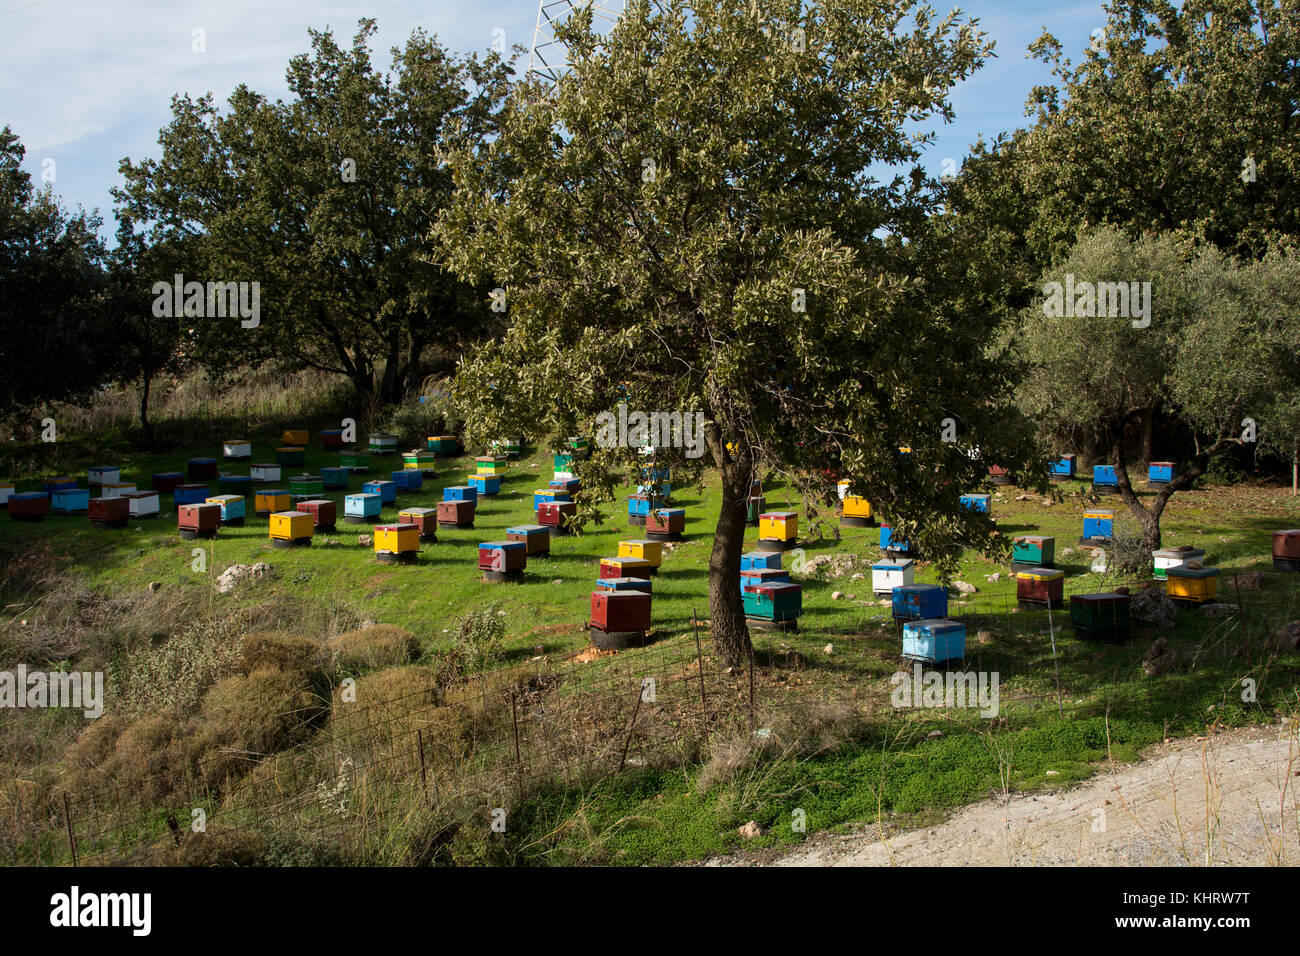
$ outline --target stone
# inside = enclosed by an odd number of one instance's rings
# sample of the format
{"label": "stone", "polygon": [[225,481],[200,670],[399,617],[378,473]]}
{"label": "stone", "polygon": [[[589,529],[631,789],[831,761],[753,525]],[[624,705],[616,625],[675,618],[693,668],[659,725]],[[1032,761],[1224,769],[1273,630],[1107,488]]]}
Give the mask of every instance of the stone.
{"label": "stone", "polygon": [[994,583],[998,582],[1000,580],[1001,576],[999,572],[996,572],[986,577],[988,581]]}
{"label": "stone", "polygon": [[373,547],[373,536],[369,534],[360,534],[358,537],[358,546],[363,547]]}
{"label": "stone", "polygon": [[950,590],[954,590],[962,594],[971,594],[977,592],[977,587],[961,580],[955,580],[950,587]]}
{"label": "stone", "polygon": [[938,739],[944,737],[945,733],[941,730],[935,730],[927,733],[927,739]]}
{"label": "stone", "polygon": [[831,656],[834,652],[834,644],[827,644],[823,649],[824,653]]}
{"label": "stone", "polygon": [[1207,603],[1200,606],[1200,612],[1208,616],[1224,616],[1239,613],[1239,605],[1226,603]]}
{"label": "stone", "polygon": [[1145,674],[1149,677],[1157,676],[1171,670],[1175,661],[1175,655],[1166,638],[1162,636],[1157,639],[1141,658],[1141,663]]}
{"label": "stone", "polygon": [[269,577],[274,570],[272,566],[262,562],[258,562],[250,566],[233,565],[225,570],[216,580],[215,587],[218,593],[228,593],[240,584]]}
{"label": "stone", "polygon": [[738,832],[741,837],[748,840],[755,839],[763,835],[764,831],[754,820],[750,821],[738,828]]}
{"label": "stone", "polygon": [[149,592],[156,592],[160,590],[162,586],[162,583],[157,581],[151,581],[148,586]]}
{"label": "stone", "polygon": [[843,596],[842,592],[837,591],[833,591],[831,595],[831,600],[835,601],[842,600]]}
{"label": "stone", "polygon": [[555,585],[562,585],[564,580],[556,578],[558,579],[552,579],[552,584]]}
{"label": "stone", "polygon": [[1178,611],[1177,604],[1159,587],[1150,587],[1139,590],[1131,599],[1130,612],[1133,622],[1162,629],[1171,628],[1175,625]]}

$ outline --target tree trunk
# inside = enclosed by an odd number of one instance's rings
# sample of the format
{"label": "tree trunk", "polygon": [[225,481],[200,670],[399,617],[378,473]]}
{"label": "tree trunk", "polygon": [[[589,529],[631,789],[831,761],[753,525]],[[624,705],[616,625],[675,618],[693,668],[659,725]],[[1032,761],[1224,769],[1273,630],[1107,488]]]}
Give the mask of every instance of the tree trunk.
{"label": "tree trunk", "polygon": [[1089,472],[1098,463],[1099,457],[1098,443],[1095,430],[1091,425],[1083,427],[1083,461],[1080,465]]}
{"label": "tree trunk", "polygon": [[151,384],[152,376],[145,372],[142,376],[142,387],[139,412],[144,438],[144,449],[152,452],[154,445],[154,432],[148,416]]}
{"label": "tree trunk", "polygon": [[727,452],[719,427],[710,420],[705,428],[705,437],[719,471],[722,487],[722,503],[716,526],[709,566],[709,606],[714,649],[728,666],[740,666],[747,662],[753,650],[745,618],[740,586],[740,557],[743,548],[751,470],[748,462],[733,460]]}
{"label": "tree trunk", "polygon": [[1153,459],[1154,424],[1158,411],[1158,406],[1154,404],[1146,409],[1142,415],[1141,434],[1141,452],[1140,463],[1149,464]]}

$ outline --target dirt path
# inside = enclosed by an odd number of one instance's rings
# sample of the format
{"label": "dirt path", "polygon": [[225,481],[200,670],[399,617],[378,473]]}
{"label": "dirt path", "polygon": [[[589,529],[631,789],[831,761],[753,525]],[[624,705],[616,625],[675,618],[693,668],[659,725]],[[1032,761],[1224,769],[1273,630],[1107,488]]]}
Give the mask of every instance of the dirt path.
{"label": "dirt path", "polygon": [[707,865],[848,866],[925,865],[1205,865],[1300,865],[1300,745],[1295,724],[1229,731],[1206,738],[1177,740],[1151,751],[1140,763],[1107,769],[1073,789],[1012,796],[1009,801],[990,799],[961,809],[939,826],[881,835],[872,827],[846,835],[819,834],[787,855],[765,859],[740,856],[710,861]]}

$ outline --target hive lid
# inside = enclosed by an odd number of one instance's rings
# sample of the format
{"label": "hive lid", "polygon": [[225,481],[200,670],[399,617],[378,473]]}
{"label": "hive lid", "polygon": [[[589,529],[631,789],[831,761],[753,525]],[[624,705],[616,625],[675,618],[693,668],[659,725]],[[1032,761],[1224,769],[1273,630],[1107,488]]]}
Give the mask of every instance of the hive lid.
{"label": "hive lid", "polygon": [[1029,580],[1051,580],[1064,577],[1064,571],[1060,569],[1051,569],[1038,567],[1017,572],[1017,577]]}
{"label": "hive lid", "polygon": [[872,564],[873,570],[902,570],[913,565],[913,560],[905,558],[887,558]]}
{"label": "hive lid", "polygon": [[[481,543],[477,546],[481,549],[491,549],[510,550],[524,547],[524,542],[514,541],[497,541]],[[408,527],[414,527],[413,525]]]}
{"label": "hive lid", "polygon": [[507,534],[514,533],[526,534],[530,533],[545,532],[549,533],[549,527],[538,524],[527,524],[509,527],[506,530]]}
{"label": "hive lid", "polygon": [[1218,576],[1220,572],[1217,567],[1185,567],[1172,567],[1167,570],[1168,575],[1179,577],[1197,578],[1198,579]]}

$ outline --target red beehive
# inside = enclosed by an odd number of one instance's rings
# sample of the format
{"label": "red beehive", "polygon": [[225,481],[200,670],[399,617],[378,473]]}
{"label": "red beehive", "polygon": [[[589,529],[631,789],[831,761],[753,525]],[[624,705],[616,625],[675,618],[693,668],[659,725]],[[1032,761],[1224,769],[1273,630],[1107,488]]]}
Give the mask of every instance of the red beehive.
{"label": "red beehive", "polygon": [[1272,536],[1272,556],[1275,560],[1280,560],[1293,562],[1300,561],[1300,529],[1275,531]]}
{"label": "red beehive", "polygon": [[123,527],[128,523],[130,516],[129,499],[123,496],[93,498],[89,500],[88,515],[90,522],[97,527]]}
{"label": "red beehive", "polygon": [[177,509],[178,527],[183,538],[204,537],[212,537],[216,535],[221,522],[221,505],[216,503],[202,503],[198,504],[179,505]]}
{"label": "red beehive", "polygon": [[555,528],[563,533],[567,531],[564,525],[564,516],[576,516],[577,505],[573,502],[553,502],[542,502],[537,509],[537,523],[548,527]]}
{"label": "red beehive", "polygon": [[337,503],[327,499],[302,501],[296,506],[298,510],[312,515],[314,528],[323,532],[331,532],[336,529],[337,517]]}
{"label": "red beehive", "polygon": [[13,495],[8,499],[8,510],[12,520],[26,522],[39,522],[51,511],[51,495],[47,493],[33,493]]}
{"label": "red beehive", "polygon": [[679,536],[684,532],[685,518],[684,509],[652,509],[646,518],[645,531],[647,535]]}
{"label": "red beehive", "polygon": [[591,593],[591,625],[608,632],[631,632],[646,631],[650,626],[651,594],[636,590],[619,591],[596,591]]}
{"label": "red beehive", "polygon": [[475,513],[475,502],[467,500],[458,500],[454,501],[442,501],[437,503],[437,524],[441,527],[456,527],[473,528]]}
{"label": "red beehive", "polygon": [[216,459],[202,458],[192,458],[187,463],[187,473],[191,482],[201,482],[213,479],[218,476],[218,463]]}
{"label": "red beehive", "polygon": [[478,550],[478,568],[483,571],[512,572],[523,571],[526,566],[527,555],[525,548],[495,548],[480,546]]}
{"label": "red beehive", "polygon": [[1064,572],[1057,569],[1033,568],[1017,573],[1017,600],[1029,604],[1057,607],[1062,606],[1064,602]]}

